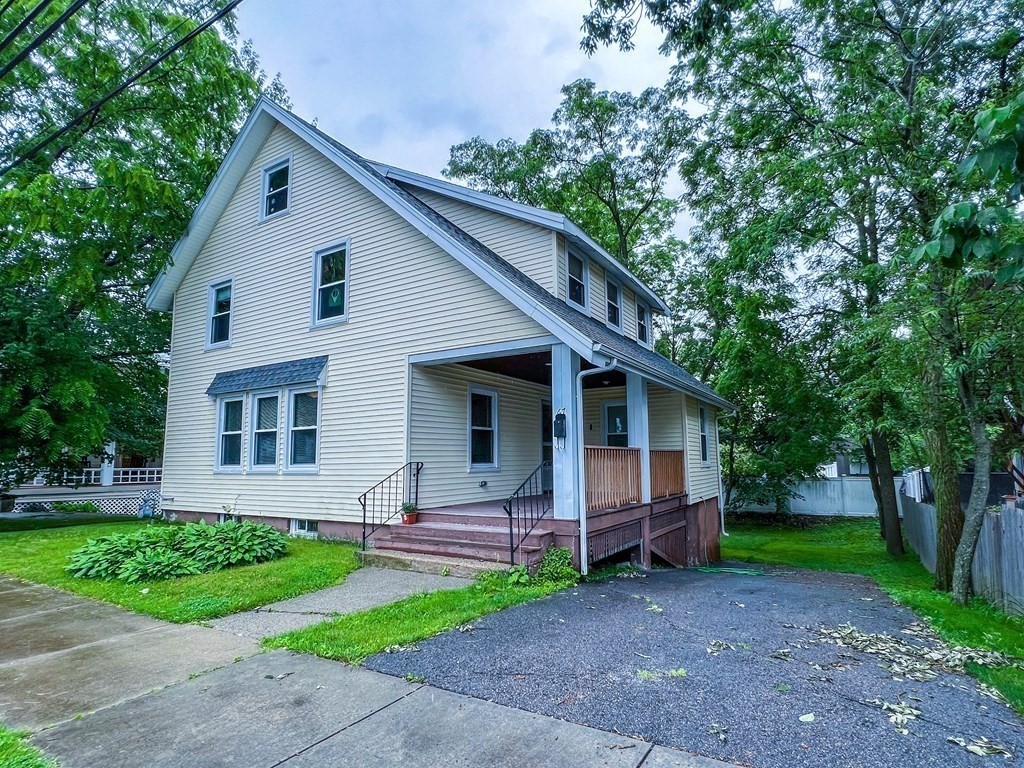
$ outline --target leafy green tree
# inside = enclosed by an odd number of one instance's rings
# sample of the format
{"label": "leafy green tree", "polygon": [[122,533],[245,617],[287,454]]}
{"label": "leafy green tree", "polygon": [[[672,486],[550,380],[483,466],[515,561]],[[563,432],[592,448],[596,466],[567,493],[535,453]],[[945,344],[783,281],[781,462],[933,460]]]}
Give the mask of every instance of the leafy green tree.
{"label": "leafy green tree", "polygon": [[[0,163],[7,168],[0,189],[0,485],[48,467],[54,474],[78,464],[82,455],[100,453],[106,440],[118,439],[126,450],[156,455],[162,440],[163,394],[169,327],[167,317],[144,310],[144,291],[166,261],[245,116],[264,87],[282,97],[280,82],[267,83],[250,46],[236,49],[230,16],[223,21],[223,33],[206,30],[112,99],[103,99],[227,3],[178,0],[116,0],[89,4],[65,20],[51,36],[39,42],[39,34],[71,7],[69,0],[57,0],[0,51],[0,109],[6,130],[0,138]],[[25,18],[26,4],[6,5],[0,17],[0,36],[6,37]],[[29,56],[18,56],[36,42]]]}
{"label": "leafy green tree", "polygon": [[534,130],[522,144],[507,138],[492,144],[478,137],[453,147],[444,176],[468,183],[471,187],[515,201],[559,211],[577,222],[617,259],[645,279],[656,280],[674,257],[664,246],[678,212],[678,202],[665,193],[665,182],[677,162],[688,125],[686,114],[665,92],[652,87],[638,95],[597,90],[592,80],[578,80],[562,88],[563,100],[552,117],[553,128]]}

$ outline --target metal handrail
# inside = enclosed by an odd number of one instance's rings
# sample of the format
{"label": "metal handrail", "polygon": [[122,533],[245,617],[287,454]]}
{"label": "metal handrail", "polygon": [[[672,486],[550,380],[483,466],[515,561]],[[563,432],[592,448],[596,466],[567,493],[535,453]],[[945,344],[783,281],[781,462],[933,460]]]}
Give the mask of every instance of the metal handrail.
{"label": "metal handrail", "polygon": [[509,519],[510,565],[515,566],[515,552],[540,521],[553,507],[553,490],[551,481],[552,461],[543,461],[529,476],[508,498],[504,503],[503,508]]}
{"label": "metal handrail", "polygon": [[[359,502],[362,508],[362,548],[365,552],[368,537],[381,527],[385,525],[401,513],[406,504],[418,505],[419,476],[423,467],[423,462],[409,462],[359,496]],[[366,531],[369,523],[370,530]]]}

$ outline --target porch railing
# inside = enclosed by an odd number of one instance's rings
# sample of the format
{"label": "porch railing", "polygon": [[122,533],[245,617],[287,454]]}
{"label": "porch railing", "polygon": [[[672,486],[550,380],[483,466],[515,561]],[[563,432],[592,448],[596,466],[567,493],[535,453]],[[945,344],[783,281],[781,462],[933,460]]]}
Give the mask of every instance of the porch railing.
{"label": "porch railing", "polygon": [[632,448],[597,446],[585,446],[586,502],[588,511],[614,508],[641,501],[641,453],[639,448]]}
{"label": "porch railing", "polygon": [[683,450],[650,450],[652,498],[659,499],[683,493],[685,489],[684,454]]}
{"label": "porch railing", "polygon": [[365,550],[368,537],[381,527],[400,514],[406,505],[418,505],[418,480],[423,467],[423,462],[409,462],[359,496],[359,502],[362,508],[362,549]]}
{"label": "porch railing", "polygon": [[162,468],[118,468],[113,470],[113,484],[156,483],[160,483],[162,478]]}
{"label": "porch railing", "polygon": [[521,547],[522,543],[539,522],[553,507],[552,470],[552,461],[543,461],[504,503],[503,507],[509,519],[510,565],[515,565],[515,552]]}

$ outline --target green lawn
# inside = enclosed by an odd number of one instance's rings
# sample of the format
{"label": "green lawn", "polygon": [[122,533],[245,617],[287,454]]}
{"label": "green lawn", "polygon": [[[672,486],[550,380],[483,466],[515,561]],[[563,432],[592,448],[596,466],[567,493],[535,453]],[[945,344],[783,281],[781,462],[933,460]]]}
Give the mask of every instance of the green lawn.
{"label": "green lawn", "polygon": [[[912,552],[900,559],[888,556],[880,538],[876,521],[816,521],[805,527],[769,522],[742,521],[726,525],[730,535],[722,540],[722,559],[759,563],[770,563],[810,569],[862,574],[870,577],[893,598],[927,619],[939,634],[949,643],[997,651],[1024,660],[1024,619],[1007,616],[978,598],[966,606],[953,605],[948,594],[932,590],[932,577]],[[972,666],[971,673],[979,679],[997,688],[1024,714],[1024,670],[1018,667],[981,668]]]}
{"label": "green lawn", "polygon": [[209,619],[249,609],[337,584],[358,567],[355,557],[356,545],[349,543],[290,539],[286,556],[274,561],[163,581],[134,584],[75,578],[65,573],[64,567],[71,552],[89,539],[146,525],[140,521],[127,522],[107,522],[19,532],[0,533],[0,572],[60,588],[169,621],[186,622]]}
{"label": "green lawn", "polygon": [[551,594],[567,585],[543,582],[535,578],[523,585],[512,585],[499,578],[492,578],[466,588],[415,595],[387,605],[348,615],[303,629],[266,639],[264,645],[271,648],[280,647],[356,664],[368,657],[394,646],[406,646],[460,626],[484,615]]}
{"label": "green lawn", "polygon": [[9,729],[0,722],[0,768],[57,768],[57,762],[43,756],[41,752],[24,741],[23,734]]}

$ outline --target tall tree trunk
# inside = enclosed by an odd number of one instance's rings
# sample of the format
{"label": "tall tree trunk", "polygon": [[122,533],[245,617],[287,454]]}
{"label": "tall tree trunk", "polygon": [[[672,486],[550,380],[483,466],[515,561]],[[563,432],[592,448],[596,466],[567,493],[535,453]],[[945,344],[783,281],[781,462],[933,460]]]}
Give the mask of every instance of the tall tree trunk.
{"label": "tall tree trunk", "polygon": [[869,478],[876,507],[876,514],[878,515],[880,536],[884,541],[885,533],[884,518],[881,513],[882,509],[882,503],[881,488],[878,476],[878,469],[873,447],[870,440],[866,438],[862,442],[862,447],[865,454],[866,463],[868,467]]}
{"label": "tall tree trunk", "polygon": [[972,416],[970,426],[974,451],[974,476],[969,503],[966,510],[962,535],[956,551],[952,584],[952,596],[954,603],[965,605],[971,595],[971,572],[975,551],[985,519],[985,506],[989,491],[992,449],[991,442],[988,437],[985,422]]}
{"label": "tall tree trunk", "polygon": [[898,556],[905,554],[895,488],[894,476],[889,445],[887,435],[881,430],[877,430],[872,433],[872,438],[877,466],[881,500],[881,515],[883,522],[887,552],[891,555]]}
{"label": "tall tree trunk", "polygon": [[935,356],[929,356],[922,371],[923,397],[922,408],[924,425],[925,448],[931,470],[931,475],[937,519],[937,540],[934,585],[937,590],[950,591],[952,587],[955,557],[964,526],[964,515],[961,503],[958,473],[950,442],[946,410],[943,406],[943,377],[941,360]]}

